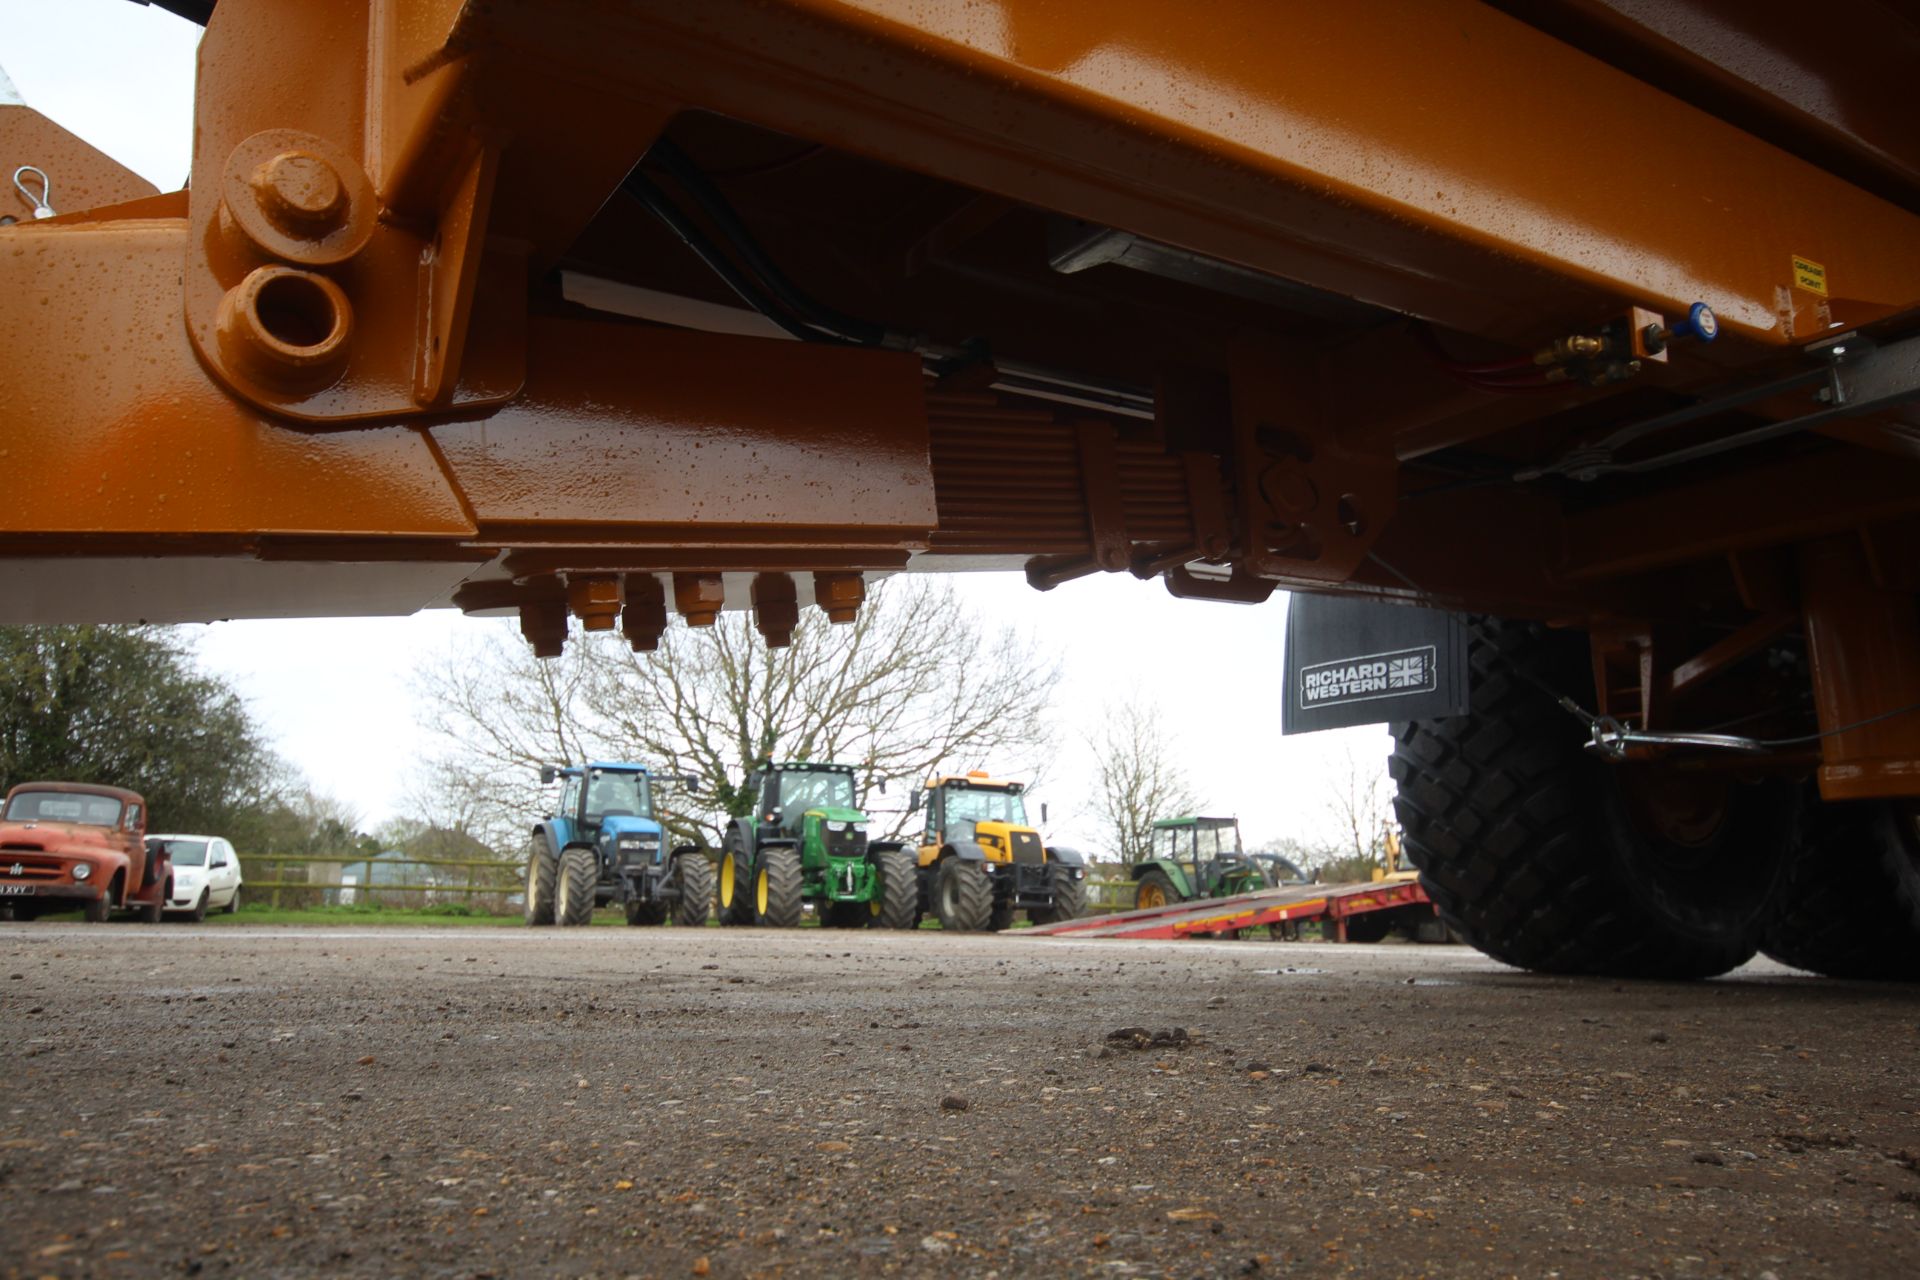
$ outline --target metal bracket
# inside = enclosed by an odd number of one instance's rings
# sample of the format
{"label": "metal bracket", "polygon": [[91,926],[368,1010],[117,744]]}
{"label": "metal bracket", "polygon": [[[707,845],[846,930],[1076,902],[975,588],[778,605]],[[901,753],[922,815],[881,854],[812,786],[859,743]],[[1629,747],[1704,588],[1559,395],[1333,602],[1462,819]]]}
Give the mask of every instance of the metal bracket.
{"label": "metal bracket", "polygon": [[202,41],[184,284],[187,329],[202,360],[230,389],[259,407],[312,424],[344,425],[441,409],[501,404],[521,389],[525,364],[525,259],[516,247],[485,245],[500,155],[480,116],[472,58],[450,52],[462,16],[458,5],[437,4],[402,23],[391,0],[319,6],[288,0],[258,0],[222,13]]}

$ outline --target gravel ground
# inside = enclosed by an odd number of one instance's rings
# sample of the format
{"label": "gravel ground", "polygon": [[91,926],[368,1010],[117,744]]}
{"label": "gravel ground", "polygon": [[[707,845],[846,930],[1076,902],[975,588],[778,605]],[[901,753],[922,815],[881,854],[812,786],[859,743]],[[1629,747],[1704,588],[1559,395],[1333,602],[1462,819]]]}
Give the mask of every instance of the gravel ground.
{"label": "gravel ground", "polygon": [[1454,947],[1082,942],[838,932],[286,929],[0,926],[0,1275],[838,1276],[859,1274],[1185,1276],[1292,1275],[1920,1276],[1920,992],[1819,981],[1759,963],[1727,981],[1686,986],[1531,978]]}

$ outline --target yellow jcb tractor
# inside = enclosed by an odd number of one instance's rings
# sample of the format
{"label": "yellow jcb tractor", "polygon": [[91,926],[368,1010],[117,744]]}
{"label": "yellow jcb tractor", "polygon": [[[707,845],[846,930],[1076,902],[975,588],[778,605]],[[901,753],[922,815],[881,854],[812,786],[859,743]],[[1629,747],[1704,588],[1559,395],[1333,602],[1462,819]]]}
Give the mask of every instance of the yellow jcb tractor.
{"label": "yellow jcb tractor", "polygon": [[986,772],[973,771],[963,775],[944,775],[930,780],[912,799],[912,811],[926,810],[926,822],[918,850],[920,915],[935,914],[944,929],[966,931],[1009,929],[1017,910],[1026,909],[1035,925],[1073,919],[1083,912],[1085,896],[1085,860],[1076,849],[1045,846],[1037,829],[1028,824],[1021,782],[993,780]]}

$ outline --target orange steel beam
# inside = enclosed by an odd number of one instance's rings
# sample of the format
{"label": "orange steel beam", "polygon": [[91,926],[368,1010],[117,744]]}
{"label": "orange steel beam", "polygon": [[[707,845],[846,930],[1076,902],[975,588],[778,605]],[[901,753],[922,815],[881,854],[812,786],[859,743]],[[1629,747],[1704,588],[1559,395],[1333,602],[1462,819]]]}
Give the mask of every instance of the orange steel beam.
{"label": "orange steel beam", "polygon": [[[524,252],[551,262],[676,110],[712,110],[1486,336],[1532,336],[1636,304],[1672,315],[1705,300],[1733,334],[1779,346],[1884,317],[1920,301],[1920,219],[1474,0],[1391,7],[1242,3],[1213,7],[1204,23],[1153,0],[1009,0],[957,8],[924,0],[518,1],[468,7],[451,0],[255,0],[221,6],[202,45],[186,315],[201,358],[234,390],[264,407],[320,423],[505,402],[519,387],[515,321]],[[292,363],[255,295],[268,286],[334,339],[332,347]]]}
{"label": "orange steel beam", "polygon": [[[1416,5],[1333,5],[1243,0],[1192,10],[1152,0],[1006,0],[958,7],[933,0],[716,0],[703,4],[566,2],[488,6],[491,39],[532,56],[619,76],[650,98],[707,108],[1357,298],[1488,334],[1535,329],[1544,315],[1576,317],[1604,298],[1673,313],[1704,299],[1735,333],[1781,345],[1882,316],[1920,300],[1920,219],[1474,0],[1434,0]],[[1828,296],[1795,288],[1795,255],[1827,268]]]}
{"label": "orange steel beam", "polygon": [[[1913,463],[1849,446],[1862,429],[1901,439],[1896,410],[1752,463],[1734,455],[1588,490],[1504,479],[1748,364],[1804,368],[1794,346],[1855,325],[1898,338],[1920,303],[1920,217],[1476,0],[1357,6],[1222,0],[1202,14],[1164,0],[489,0],[223,0],[201,46],[191,190],[158,196],[37,118],[0,116],[0,155],[52,155],[102,204],[0,229],[0,402],[9,502],[0,507],[0,613],[17,620],[514,608],[542,653],[565,637],[568,613],[650,644],[671,601],[691,620],[753,604],[770,635],[802,604],[857,609],[863,573],[932,566],[1025,567],[1040,586],[1096,570],[1162,573],[1185,592],[1254,601],[1279,584],[1359,591],[1615,628],[1624,635],[1678,618],[1738,628],[1751,615],[1726,557],[1852,536],[1877,548],[1871,569],[1812,551],[1802,561],[1824,725],[1886,709],[1907,684],[1857,674],[1910,641],[1914,622],[1882,560],[1908,555]],[[1169,295],[1199,319],[1177,354],[1144,342],[1106,360],[1193,398],[1144,421],[985,395],[994,367],[924,369],[916,354],[695,333],[587,316],[547,286],[548,272],[592,241],[651,288],[675,245],[617,201],[622,179],[665,131],[697,135],[703,125],[819,143],[858,199],[906,185],[926,202],[899,217],[899,263],[799,206],[823,188],[801,183],[754,210],[860,287],[956,315],[1034,302],[1031,343],[1071,325],[1089,362]],[[1443,378],[1392,312],[1433,320],[1493,361],[1645,308],[1672,319],[1698,300],[1715,308],[1728,337],[1657,366],[1629,391],[1562,384],[1535,398]],[[1157,293],[1048,272],[1042,215],[1068,215],[1363,304],[1295,311],[1176,277]],[[1830,787],[1859,759],[1852,794],[1920,789],[1920,742],[1889,730],[1827,742]],[[1026,251],[954,264],[1003,229]],[[970,231],[921,252],[962,204]]]}

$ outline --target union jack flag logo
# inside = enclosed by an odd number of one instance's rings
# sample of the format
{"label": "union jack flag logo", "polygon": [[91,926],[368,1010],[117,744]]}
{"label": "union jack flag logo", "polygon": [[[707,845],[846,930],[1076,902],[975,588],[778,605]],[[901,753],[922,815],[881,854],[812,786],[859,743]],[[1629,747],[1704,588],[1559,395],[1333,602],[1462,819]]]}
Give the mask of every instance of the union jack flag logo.
{"label": "union jack flag logo", "polygon": [[1424,686],[1427,680],[1424,655],[1409,656],[1390,660],[1387,676],[1389,688],[1418,688]]}

